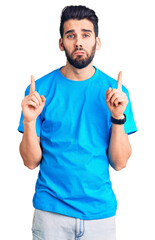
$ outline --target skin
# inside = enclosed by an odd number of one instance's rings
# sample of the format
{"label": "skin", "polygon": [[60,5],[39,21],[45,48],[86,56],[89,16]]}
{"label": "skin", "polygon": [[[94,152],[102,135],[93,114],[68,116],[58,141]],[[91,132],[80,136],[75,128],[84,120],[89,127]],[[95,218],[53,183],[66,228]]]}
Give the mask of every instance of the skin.
{"label": "skin", "polygon": [[[33,169],[39,165],[41,161],[42,157],[42,152],[40,144],[40,139],[37,135],[35,129],[36,119],[42,111],[44,107],[45,103],[45,97],[38,94],[35,90],[35,81],[33,76],[31,76],[31,80],[30,91],[29,95],[24,98],[21,105],[22,107],[24,118],[23,122],[24,130],[23,137],[20,146],[20,152],[23,159],[24,163],[28,168]],[[94,27],[92,23],[86,19],[80,20],[72,20],[65,21],[64,26],[64,31],[63,38],[60,38],[59,43],[59,47],[61,51],[67,50],[67,52],[74,58],[81,59],[85,59],[91,54],[93,46],[96,45],[95,50],[99,50],[101,45],[100,37],[95,37]],[[128,135],[124,131],[124,125],[120,125],[112,124],[112,132],[109,147],[108,154],[109,162],[115,170],[120,170],[125,167],[128,160],[131,154],[131,147],[129,142]],[[120,72],[118,76],[117,85],[117,89],[113,89],[109,88],[106,92],[106,100],[107,106],[110,111],[112,116],[117,119],[123,119],[124,115],[123,114],[125,110],[128,103],[128,99],[125,93],[122,92],[122,72]],[[61,69],[61,73],[67,78],[76,81],[82,81],[87,79],[93,76],[95,72],[93,65],[93,60],[89,65],[84,68],[80,69],[76,68],[70,64],[67,59],[66,65]]]}
{"label": "skin", "polygon": [[45,100],[46,100],[44,96],[40,96],[35,90],[35,83],[34,76],[31,75],[31,82],[29,95],[24,98],[21,104],[23,112],[24,118],[23,122],[24,130],[23,136],[22,140],[20,144],[20,153],[23,159],[24,165],[28,167],[29,169],[33,169],[37,167],[40,163],[42,158],[42,152],[40,144],[40,137],[37,137],[35,125],[36,125],[36,120],[38,116],[39,116],[43,109],[45,104]]}
{"label": "skin", "polygon": [[[112,124],[112,130],[111,139],[110,141],[108,153],[109,161],[112,167],[116,170],[120,170],[126,167],[127,162],[130,156],[132,151],[128,136],[128,134],[125,134],[124,127],[124,125],[122,125]],[[117,89],[113,89],[109,88],[106,92],[106,100],[107,106],[111,112],[111,116],[117,119],[123,119],[124,115],[123,114],[125,110],[128,103],[128,99],[125,93],[122,92],[122,72],[119,72],[117,82]]]}
{"label": "skin", "polygon": [[[71,55],[75,51],[76,47],[84,49],[81,51],[77,51],[77,54],[73,54],[73,58],[77,58],[81,53],[81,58],[86,58],[86,53],[90,54],[93,46],[94,46],[96,42],[96,50],[99,50],[101,45],[100,39],[98,36],[95,40],[95,36],[94,27],[92,23],[86,19],[82,19],[84,20],[69,20],[64,23],[64,31],[63,38],[64,39],[60,38],[59,43],[59,47],[61,51],[64,51],[64,47],[65,47]],[[95,71],[94,67],[92,66],[92,62],[86,67],[83,69],[78,69],[69,64],[67,60],[66,65],[66,66],[61,69],[61,73],[67,78],[77,81],[79,81],[87,79],[94,75]]]}

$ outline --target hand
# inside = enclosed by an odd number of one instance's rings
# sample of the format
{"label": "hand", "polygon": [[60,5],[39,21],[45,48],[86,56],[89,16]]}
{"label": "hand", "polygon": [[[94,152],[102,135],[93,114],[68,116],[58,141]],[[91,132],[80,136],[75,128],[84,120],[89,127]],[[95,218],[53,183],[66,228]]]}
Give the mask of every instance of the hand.
{"label": "hand", "polygon": [[126,94],[123,92],[122,91],[122,72],[119,72],[117,82],[117,89],[113,89],[109,88],[106,92],[106,100],[107,106],[109,109],[113,118],[119,119],[123,119],[124,117],[123,113],[124,113],[125,110],[128,103],[128,99]]}
{"label": "hand", "polygon": [[21,104],[23,112],[24,118],[24,122],[31,122],[35,120],[39,116],[42,111],[45,104],[45,100],[46,100],[44,96],[42,95],[40,96],[36,90],[35,92],[35,83],[34,76],[31,75],[31,82],[29,95],[26,96],[23,100]]}

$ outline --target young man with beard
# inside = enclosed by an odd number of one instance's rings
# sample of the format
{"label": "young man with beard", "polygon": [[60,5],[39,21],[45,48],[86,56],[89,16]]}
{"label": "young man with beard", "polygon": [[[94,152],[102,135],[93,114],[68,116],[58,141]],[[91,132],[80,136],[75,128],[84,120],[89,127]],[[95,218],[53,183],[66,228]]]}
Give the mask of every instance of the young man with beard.
{"label": "young man with beard", "polygon": [[109,163],[114,169],[119,170],[125,167],[131,154],[131,147],[129,142],[128,135],[136,131],[136,127],[133,116],[131,104],[128,91],[122,84],[122,72],[119,73],[117,81],[113,79],[92,65],[95,51],[99,49],[101,44],[98,35],[98,19],[94,11],[83,6],[69,6],[63,9],[61,17],[60,32],[61,36],[59,43],[60,50],[65,52],[67,59],[66,65],[48,74],[36,81],[31,75],[31,83],[26,90],[24,98],[22,102],[22,114],[18,130],[24,134],[20,146],[20,152],[23,159],[24,163],[28,168],[33,169],[40,165],[40,169],[36,185],[33,203],[35,210],[32,230],[33,234],[33,239],[64,240],[82,239],[85,240],[112,240],[116,239],[115,227],[115,218],[117,203],[115,195],[113,191],[109,175]]}

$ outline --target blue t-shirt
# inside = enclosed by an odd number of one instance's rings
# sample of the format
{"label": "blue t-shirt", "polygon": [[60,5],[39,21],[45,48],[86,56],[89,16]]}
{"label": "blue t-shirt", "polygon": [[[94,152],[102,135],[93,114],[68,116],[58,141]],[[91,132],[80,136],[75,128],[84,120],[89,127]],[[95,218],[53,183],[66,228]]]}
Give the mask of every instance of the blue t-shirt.
{"label": "blue t-shirt", "polygon": [[[114,192],[113,192],[109,174],[109,163],[107,154],[111,133],[112,124],[110,119],[111,115],[106,103],[105,97],[106,91],[109,87],[113,88],[117,88],[117,81],[113,79],[104,73],[97,69],[94,75],[89,79],[82,81],[75,81],[67,79],[61,73],[59,68],[36,81],[36,90],[40,95],[44,95],[46,98],[45,106],[42,112],[37,118],[36,129],[37,134],[40,138],[42,150],[42,160],[40,164],[40,169],[37,180],[33,200],[33,204],[34,208],[47,211],[54,212],[73,217],[86,220],[107,218],[116,215],[117,201]],[[125,111],[127,121],[124,126],[125,132],[131,134],[137,130],[134,119],[128,91],[123,85],[123,90],[128,96],[129,102]],[[23,133],[23,115],[22,113],[18,130]],[[25,95],[29,94],[30,85],[26,90]]]}

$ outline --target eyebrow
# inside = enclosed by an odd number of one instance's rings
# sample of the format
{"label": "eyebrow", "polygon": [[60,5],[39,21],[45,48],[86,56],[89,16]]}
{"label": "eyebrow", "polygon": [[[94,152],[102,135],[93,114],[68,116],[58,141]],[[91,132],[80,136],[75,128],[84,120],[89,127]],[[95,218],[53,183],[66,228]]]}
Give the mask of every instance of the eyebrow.
{"label": "eyebrow", "polygon": [[[81,29],[82,32],[88,32],[92,33],[92,31],[88,29]],[[69,33],[72,33],[76,31],[73,29],[70,30],[66,32],[65,31],[65,35]]]}

